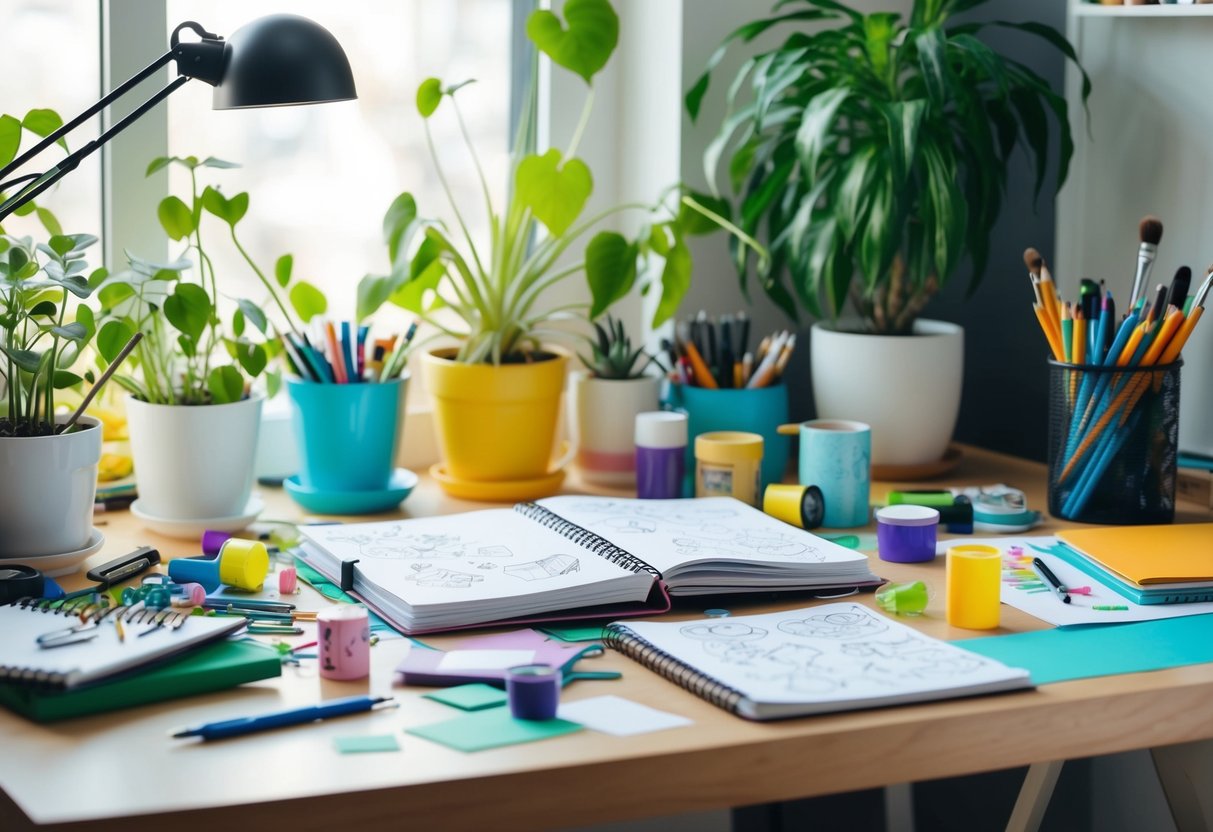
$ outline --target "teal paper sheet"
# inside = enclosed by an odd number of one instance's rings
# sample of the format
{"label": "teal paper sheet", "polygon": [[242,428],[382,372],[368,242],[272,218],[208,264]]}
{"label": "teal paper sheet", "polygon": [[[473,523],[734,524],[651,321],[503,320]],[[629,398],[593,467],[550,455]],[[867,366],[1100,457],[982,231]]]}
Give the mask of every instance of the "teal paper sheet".
{"label": "teal paper sheet", "polygon": [[1036,685],[1094,677],[1155,670],[1209,662],[1213,662],[1213,613],[1135,623],[1075,626],[1007,635],[954,641],[955,645],[1011,666],[1027,669]]}

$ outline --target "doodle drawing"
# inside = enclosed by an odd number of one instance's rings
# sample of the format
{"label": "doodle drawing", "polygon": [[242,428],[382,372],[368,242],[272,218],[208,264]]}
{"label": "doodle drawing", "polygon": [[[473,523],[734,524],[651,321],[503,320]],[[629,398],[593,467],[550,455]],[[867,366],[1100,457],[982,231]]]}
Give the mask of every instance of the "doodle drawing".
{"label": "doodle drawing", "polygon": [[540,560],[508,566],[503,569],[505,573],[517,578],[528,581],[542,580],[580,571],[580,559],[570,555],[553,555]]}

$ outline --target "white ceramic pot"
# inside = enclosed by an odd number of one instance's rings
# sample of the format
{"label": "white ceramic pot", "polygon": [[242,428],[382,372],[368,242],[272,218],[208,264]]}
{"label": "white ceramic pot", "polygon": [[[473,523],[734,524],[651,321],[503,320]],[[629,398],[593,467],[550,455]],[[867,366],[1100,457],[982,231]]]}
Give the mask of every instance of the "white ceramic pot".
{"label": "white ceramic pot", "polygon": [[151,404],[127,398],[128,426],[140,507],[145,514],[165,520],[198,520],[231,517],[242,514],[249,504],[263,397],[255,396],[229,404],[189,406]]}
{"label": "white ceramic pot", "polygon": [[628,380],[599,379],[582,370],[572,375],[573,394],[570,399],[573,413],[569,423],[574,426],[578,465],[585,481],[606,485],[626,486],[635,484],[635,416],[640,413],[659,410],[659,391],[661,379],[652,375]]}
{"label": "white ceramic pot", "polygon": [[872,465],[905,466],[932,463],[943,457],[953,433],[959,410],[963,376],[963,328],[949,322],[919,319],[911,336],[872,335],[856,331],[858,324],[849,331],[846,321],[837,325],[814,323],[811,332],[811,363],[813,388],[818,418],[855,420],[871,425]]}
{"label": "white ceramic pot", "polygon": [[[92,516],[98,465],[102,449],[102,433],[98,419],[85,416],[77,422],[84,428],[68,434],[40,437],[0,437],[0,557],[45,556],[77,551],[87,546],[92,533]],[[56,419],[60,423],[68,419],[66,415]]]}

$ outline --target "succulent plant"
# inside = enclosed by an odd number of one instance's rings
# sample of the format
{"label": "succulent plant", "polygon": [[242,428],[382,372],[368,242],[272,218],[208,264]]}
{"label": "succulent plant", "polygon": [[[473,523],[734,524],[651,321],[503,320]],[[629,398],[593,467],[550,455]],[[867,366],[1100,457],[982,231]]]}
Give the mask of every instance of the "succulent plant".
{"label": "succulent plant", "polygon": [[597,340],[591,340],[592,357],[580,355],[582,361],[595,378],[621,380],[635,379],[643,376],[650,364],[661,365],[654,357],[645,352],[643,346],[633,349],[631,339],[627,334],[622,321],[607,314],[605,325],[597,321],[593,322],[597,335]]}

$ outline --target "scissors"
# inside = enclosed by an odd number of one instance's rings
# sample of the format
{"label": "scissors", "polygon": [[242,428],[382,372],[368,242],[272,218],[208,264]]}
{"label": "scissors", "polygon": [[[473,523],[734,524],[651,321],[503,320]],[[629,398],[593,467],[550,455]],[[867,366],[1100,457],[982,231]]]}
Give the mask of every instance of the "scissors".
{"label": "scissors", "polygon": [[606,651],[601,644],[591,644],[578,651],[564,662],[560,667],[562,682],[562,688],[575,680],[610,680],[622,678],[622,674],[617,671],[580,671],[574,670],[574,665],[583,658],[588,658],[602,655]]}

